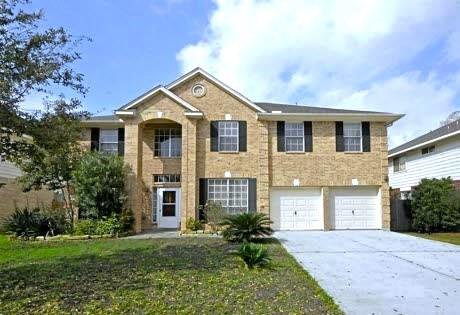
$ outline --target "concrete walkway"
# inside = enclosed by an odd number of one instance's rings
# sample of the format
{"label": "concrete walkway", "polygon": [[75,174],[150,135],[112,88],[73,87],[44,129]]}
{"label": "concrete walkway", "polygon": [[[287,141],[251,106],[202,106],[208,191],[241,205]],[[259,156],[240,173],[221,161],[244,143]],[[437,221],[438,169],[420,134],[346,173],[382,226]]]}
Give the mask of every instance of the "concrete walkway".
{"label": "concrete walkway", "polygon": [[452,245],[387,231],[361,231],[301,232],[287,231],[274,234],[285,247],[334,299],[347,314],[460,314],[460,246]]}
{"label": "concrete walkway", "polygon": [[127,239],[144,239],[165,238],[180,238],[180,232],[179,230],[169,229],[155,229],[155,230],[143,232],[142,234],[138,234],[126,237],[124,238]]}

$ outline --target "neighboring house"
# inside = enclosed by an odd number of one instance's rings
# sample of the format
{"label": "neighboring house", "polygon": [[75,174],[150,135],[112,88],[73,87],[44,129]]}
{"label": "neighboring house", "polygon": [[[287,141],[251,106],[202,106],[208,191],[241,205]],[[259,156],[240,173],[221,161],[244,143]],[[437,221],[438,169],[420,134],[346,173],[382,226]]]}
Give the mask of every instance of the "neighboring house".
{"label": "neighboring house", "polygon": [[54,192],[45,189],[37,191],[34,190],[26,193],[22,191],[20,184],[17,183],[16,178],[22,175],[21,171],[12,163],[6,160],[4,155],[0,154],[0,219],[9,215],[17,208],[30,207],[37,207],[50,206],[54,198]]}
{"label": "neighboring house", "polygon": [[400,199],[405,199],[409,196],[412,189],[419,184],[420,180],[424,178],[441,178],[450,176],[453,180],[457,188],[460,188],[460,119],[401,145],[389,151],[389,183],[391,188]]}
{"label": "neighboring house", "polygon": [[95,117],[83,122],[85,139],[84,144],[91,149],[122,155],[132,171],[127,185],[130,194],[128,206],[135,212],[137,232],[154,227],[185,229],[185,222],[188,217],[198,218],[202,216],[198,208],[210,200],[220,203],[229,214],[256,211],[269,214],[275,229],[287,230],[372,229],[389,228],[390,220],[387,149],[387,127],[402,116],[397,114],[253,102],[198,67],[165,86],[157,86],[115,111],[115,115]]}

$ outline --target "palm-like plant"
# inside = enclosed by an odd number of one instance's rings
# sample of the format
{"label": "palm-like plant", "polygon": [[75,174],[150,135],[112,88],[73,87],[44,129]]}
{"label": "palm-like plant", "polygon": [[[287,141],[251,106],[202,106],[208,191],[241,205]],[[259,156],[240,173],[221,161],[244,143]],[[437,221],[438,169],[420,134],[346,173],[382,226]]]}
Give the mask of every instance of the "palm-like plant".
{"label": "palm-like plant", "polygon": [[243,243],[237,252],[236,255],[240,257],[244,261],[247,268],[252,269],[255,267],[263,267],[269,264],[271,260],[269,257],[267,249],[263,245],[259,244],[247,243]]}
{"label": "palm-like plant", "polygon": [[238,215],[229,216],[224,219],[221,224],[224,228],[222,235],[227,241],[240,242],[249,242],[254,239],[260,237],[268,236],[272,234],[273,230],[269,227],[272,222],[267,215],[262,213],[243,213]]}

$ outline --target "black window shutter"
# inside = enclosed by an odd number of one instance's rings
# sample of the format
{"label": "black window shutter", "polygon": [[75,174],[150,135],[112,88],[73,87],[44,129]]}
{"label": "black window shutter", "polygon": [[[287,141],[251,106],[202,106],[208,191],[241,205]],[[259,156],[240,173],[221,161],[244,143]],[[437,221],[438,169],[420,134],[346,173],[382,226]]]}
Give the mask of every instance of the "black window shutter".
{"label": "black window shutter", "polygon": [[277,121],[277,151],[280,152],[285,152],[285,122],[283,121]]}
{"label": "black window shutter", "polygon": [[100,128],[91,128],[91,151],[99,151],[99,142],[100,132]]}
{"label": "black window shutter", "polygon": [[256,179],[251,178],[249,179],[248,180],[248,212],[256,212],[257,210],[257,190]]}
{"label": "black window shutter", "polygon": [[204,207],[207,201],[208,182],[206,178],[200,178],[199,181],[199,203],[200,207],[199,214],[199,218],[200,220],[204,220],[205,218],[204,211]]}
{"label": "black window shutter", "polygon": [[239,152],[246,152],[247,150],[247,125],[246,121],[239,121]]}
{"label": "black window shutter", "polygon": [[124,132],[124,128],[119,128],[118,131],[118,155],[120,156],[124,156],[124,141],[125,137]]}
{"label": "black window shutter", "polygon": [[210,128],[210,132],[211,148],[211,152],[218,152],[218,126],[219,122],[217,121],[211,121]]}
{"label": "black window shutter", "polygon": [[370,134],[370,123],[368,122],[362,122],[362,138],[363,148],[363,152],[369,152],[371,151]]}
{"label": "black window shutter", "polygon": [[336,124],[336,151],[339,152],[343,152],[344,150],[344,146],[343,127],[343,122],[341,121],[337,121]]}
{"label": "black window shutter", "polygon": [[304,121],[304,136],[305,148],[305,152],[313,152],[313,148],[312,131],[312,122],[310,121]]}

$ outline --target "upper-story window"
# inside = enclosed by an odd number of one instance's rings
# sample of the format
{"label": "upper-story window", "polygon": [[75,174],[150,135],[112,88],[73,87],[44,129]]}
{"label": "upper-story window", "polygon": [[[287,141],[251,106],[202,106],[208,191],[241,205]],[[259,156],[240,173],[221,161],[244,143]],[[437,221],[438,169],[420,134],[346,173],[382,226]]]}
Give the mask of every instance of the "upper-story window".
{"label": "upper-story window", "polygon": [[100,132],[99,147],[99,151],[111,154],[118,154],[118,129],[101,129]]}
{"label": "upper-story window", "polygon": [[343,125],[343,129],[344,151],[346,152],[358,152],[362,151],[362,127],[361,123],[344,123]]}
{"label": "upper-story window", "polygon": [[424,155],[434,152],[435,148],[435,146],[432,146],[424,148],[421,150],[422,155]]}
{"label": "upper-story window", "polygon": [[181,157],[181,128],[160,128],[155,130],[154,143],[154,156],[165,157]]}
{"label": "upper-story window", "polygon": [[219,121],[218,128],[218,146],[220,152],[238,152],[239,148],[239,125],[238,121]]}
{"label": "upper-story window", "polygon": [[304,147],[305,143],[304,138],[304,122],[298,123],[291,123],[285,122],[285,146],[287,152],[303,152],[305,151]]}
{"label": "upper-story window", "polygon": [[405,170],[406,168],[405,158],[402,156],[400,157],[393,158],[393,172],[397,172]]}

